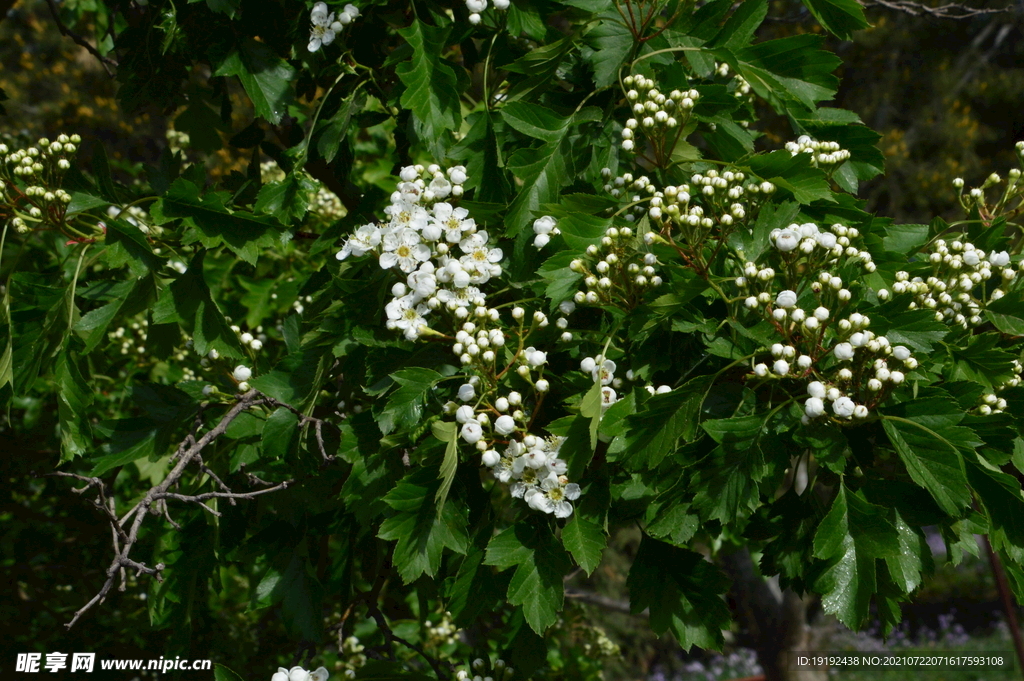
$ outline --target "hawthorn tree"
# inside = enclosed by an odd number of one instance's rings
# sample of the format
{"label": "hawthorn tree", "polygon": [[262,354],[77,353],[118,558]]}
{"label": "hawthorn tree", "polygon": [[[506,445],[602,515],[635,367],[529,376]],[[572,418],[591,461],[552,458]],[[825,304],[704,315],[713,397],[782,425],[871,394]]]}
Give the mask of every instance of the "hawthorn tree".
{"label": "hawthorn tree", "polygon": [[[59,454],[32,461],[33,471],[55,477],[111,534],[101,577],[65,622],[71,628],[109,606],[116,589],[145,590],[152,627],[172,630],[170,652],[201,650],[190,634],[198,608],[239,606],[278,613],[293,641],[280,649],[310,678],[463,678],[468,675],[596,678],[607,639],[564,618],[565,590],[599,568],[610,532],[630,526],[643,534],[629,573],[630,609],[685,648],[719,648],[733,619],[724,597],[732,578],[776,576],[788,595],[820,595],[823,610],[855,630],[877,616],[886,632],[934,566],[922,528],[939,527],[953,562],[977,550],[974,534],[987,535],[1019,600],[1024,592],[1020,339],[1024,334],[1020,168],[969,189],[956,180],[963,220],[902,225],[864,211],[857,187],[883,171],[876,135],[851,112],[829,107],[840,61],[811,33],[759,42],[766,0],[641,1],[326,3],[138,0],[50,8],[61,31],[84,44],[115,74],[123,112],[155,107],[176,115],[158,163],[113,174],[102,143],[65,130],[36,141],[9,136],[1,145],[0,401],[12,439],[43,424],[59,439]],[[859,5],[847,0],[806,0],[822,27],[841,39],[868,25]],[[758,134],[760,113],[788,119],[793,140],[777,146]],[[758,647],[770,678],[786,677],[784,641]],[[216,154],[227,141],[242,162],[211,180]]]}

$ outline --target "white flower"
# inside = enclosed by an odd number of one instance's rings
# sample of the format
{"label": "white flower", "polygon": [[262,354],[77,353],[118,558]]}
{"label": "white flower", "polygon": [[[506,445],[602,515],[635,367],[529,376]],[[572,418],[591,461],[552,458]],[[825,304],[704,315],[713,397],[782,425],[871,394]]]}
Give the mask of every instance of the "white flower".
{"label": "white flower", "polygon": [[549,382],[544,379],[539,379],[535,384],[535,388],[537,392],[546,393],[550,388]]}
{"label": "white flower", "polygon": [[901,361],[905,361],[911,357],[911,352],[907,347],[900,345],[892,347],[893,352],[893,356],[897,359]]}
{"label": "white flower", "polygon": [[325,2],[318,2],[314,6],[311,12],[311,31],[308,49],[311,53],[317,51],[321,46],[330,44],[335,39],[335,31],[332,25],[334,22],[335,13],[328,13],[328,8]]}
{"label": "white flower", "polygon": [[837,242],[837,238],[836,235],[830,232],[820,232],[814,236],[820,246],[826,249],[830,249],[834,248]]}
{"label": "white flower", "polygon": [[503,436],[512,433],[515,429],[515,421],[510,415],[503,415],[498,417],[494,423],[494,430]]}
{"label": "white flower", "polygon": [[864,405],[856,405],[853,412],[853,417],[861,419],[866,418],[869,414],[868,408]]}
{"label": "white flower", "polygon": [[780,359],[773,364],[772,370],[778,375],[785,375],[789,373],[790,367],[789,363],[786,360]]}
{"label": "white flower", "polygon": [[596,367],[596,363],[593,357],[585,357],[581,362],[581,371],[588,373],[593,373]]}
{"label": "white flower", "polygon": [[781,251],[788,252],[798,248],[801,237],[799,233],[795,230],[790,229],[781,230],[774,238],[774,245]]}
{"label": "white flower", "polygon": [[805,411],[806,415],[812,418],[815,418],[824,414],[825,410],[823,399],[819,397],[810,397],[805,402]]}
{"label": "white flower", "polygon": [[996,253],[990,253],[988,257],[989,262],[998,267],[1004,267],[1010,263],[1010,256],[1006,250]]}
{"label": "white flower", "polygon": [[820,398],[824,398],[826,394],[826,390],[823,384],[818,381],[809,382],[807,389],[808,394],[812,397]]}
{"label": "white flower", "polygon": [[474,444],[481,440],[483,433],[481,425],[475,421],[468,421],[463,426],[461,430],[461,436],[468,444]]}
{"label": "white flower", "polygon": [[371,223],[362,226],[357,229],[354,235],[349,238],[345,243],[341,251],[336,254],[337,260],[343,260],[350,255],[358,257],[363,255],[368,251],[376,247],[381,241],[381,231],[376,224]]}
{"label": "white flower", "polygon": [[838,343],[834,349],[834,355],[839,360],[849,360],[853,358],[854,354],[854,347],[849,343]]}
{"label": "white flower", "polygon": [[538,235],[550,235],[556,227],[557,222],[552,216],[544,216],[534,221],[533,228],[534,233]]}
{"label": "white flower", "polygon": [[404,229],[399,232],[385,235],[383,239],[384,252],[379,259],[380,266],[385,269],[389,269],[397,264],[403,272],[410,273],[416,270],[420,263],[427,260],[430,256],[430,248],[421,243],[420,235],[413,229]]}
{"label": "white flower", "polygon": [[467,383],[462,385],[461,385],[458,391],[458,398],[460,401],[467,402],[475,398],[475,387],[471,384]]}
{"label": "white flower", "polygon": [[234,369],[232,374],[235,380],[241,382],[248,381],[252,375],[252,370],[243,365],[237,365]]}
{"label": "white flower", "polygon": [[819,307],[814,310],[813,317],[822,322],[828,320],[830,313],[828,309],[824,307]]}
{"label": "white flower", "polygon": [[414,293],[394,299],[384,307],[388,318],[388,328],[396,328],[406,331],[406,337],[413,341],[418,336],[420,326],[426,325],[425,315],[429,314],[429,308],[419,302]]}
{"label": "white flower", "polygon": [[760,377],[764,377],[768,375],[768,366],[763,363],[758,363],[753,370],[756,376]]}
{"label": "white flower", "polygon": [[791,308],[795,306],[797,302],[797,294],[791,290],[782,290],[777,296],[776,301],[776,305],[783,308]]}
{"label": "white flower", "polygon": [[482,462],[486,467],[492,468],[500,462],[501,456],[494,450],[486,450],[482,455]]}
{"label": "white flower", "polygon": [[534,247],[539,249],[545,247],[550,241],[550,236],[546,234],[539,234],[535,236],[533,243]]}
{"label": "white flower", "polygon": [[475,413],[473,408],[469,405],[461,405],[456,411],[456,421],[461,424],[464,424],[474,420]]}
{"label": "white flower", "polygon": [[464,234],[472,234],[476,228],[475,221],[468,217],[468,211],[464,208],[455,208],[447,203],[438,203],[433,206],[433,220],[440,225],[445,235],[446,240],[450,243],[458,243],[464,238]]}
{"label": "white flower", "polygon": [[546,361],[546,353],[538,350],[532,347],[530,347],[525,350],[525,357],[528,364],[534,368],[542,366]]}
{"label": "white flower", "polygon": [[283,668],[279,668],[277,672],[273,675],[271,681],[288,681],[288,670]]}
{"label": "white flower", "polygon": [[595,365],[591,372],[593,380],[600,381],[601,385],[609,385],[614,378],[614,373],[617,367],[616,363],[611,360],[606,360],[599,366]]}
{"label": "white flower", "polygon": [[833,402],[832,407],[835,415],[844,418],[848,418],[852,417],[856,406],[852,399],[845,396],[841,396]]}

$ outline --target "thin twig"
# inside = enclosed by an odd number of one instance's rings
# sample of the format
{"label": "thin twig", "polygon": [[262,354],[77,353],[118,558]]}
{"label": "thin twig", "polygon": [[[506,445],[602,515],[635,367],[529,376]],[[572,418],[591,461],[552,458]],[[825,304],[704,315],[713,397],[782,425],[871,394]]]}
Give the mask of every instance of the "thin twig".
{"label": "thin twig", "polygon": [[875,7],[882,7],[914,16],[926,15],[936,18],[960,20],[985,15],[1002,13],[1010,11],[1011,7],[999,8],[974,8],[958,3],[950,3],[936,7],[932,7],[910,0],[862,0],[861,4],[866,8]]}
{"label": "thin twig", "polygon": [[59,16],[59,11],[57,6],[55,0],[47,0],[50,11],[62,35],[69,37],[77,44],[82,47],[99,60],[104,69],[112,79],[114,75],[109,66],[118,67],[117,63],[103,55],[86,40],[66,26]]}

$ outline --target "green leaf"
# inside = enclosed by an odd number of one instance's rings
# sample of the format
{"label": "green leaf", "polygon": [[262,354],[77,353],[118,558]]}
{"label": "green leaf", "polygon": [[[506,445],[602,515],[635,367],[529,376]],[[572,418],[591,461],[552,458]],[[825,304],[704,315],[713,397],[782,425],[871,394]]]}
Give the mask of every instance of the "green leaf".
{"label": "green leaf", "polygon": [[966,344],[949,345],[949,353],[953,363],[950,378],[954,380],[968,380],[977,382],[991,389],[1013,377],[1013,362],[1015,355],[995,346],[1001,340],[998,334],[987,333],[972,336]]}
{"label": "green leaf", "polygon": [[885,335],[893,345],[904,344],[916,352],[928,354],[933,352],[934,346],[945,338],[950,329],[944,324],[936,320],[934,312],[924,309],[906,310],[906,302],[894,300],[883,306],[872,316],[872,330],[879,335]]}
{"label": "green leaf", "polygon": [[178,178],[172,184],[165,195],[154,204],[151,210],[155,221],[159,224],[165,224],[176,218],[182,219],[189,229],[182,243],[200,243],[209,250],[223,244],[251,265],[255,264],[261,251],[274,246],[283,230],[278,222],[269,217],[256,215],[242,210],[229,210],[224,203],[231,197],[227,192],[213,192],[201,195],[198,187],[184,178]]}
{"label": "green leaf", "polygon": [[393,559],[403,581],[408,584],[423,574],[433,577],[438,572],[443,551],[447,548],[465,556],[468,546],[468,539],[464,509],[455,504],[445,504],[438,513],[435,501],[441,483],[434,469],[424,467],[402,479],[394,489],[385,496],[384,501],[397,512],[382,523],[377,536],[384,540],[397,541]]}
{"label": "green leaf", "polygon": [[625,418],[628,425],[626,449],[630,467],[634,469],[657,467],[674,448],[681,437],[685,442],[693,441],[697,435],[700,409],[706,395],[714,380],[714,376],[700,376],[669,392],[651,397],[647,402],[643,411]]}
{"label": "green leaf", "polygon": [[132,387],[130,402],[145,411],[145,416],[125,418],[115,421],[102,422],[94,429],[107,441],[98,457],[93,459],[94,466],[88,475],[99,476],[108,471],[146,456],[163,456],[172,445],[176,445],[183,427],[190,425],[198,406],[195,400],[186,393],[174,387],[156,384],[137,384]]}
{"label": "green leaf", "polygon": [[570,118],[564,118],[549,109],[538,104],[530,104],[519,101],[507,103],[499,109],[500,114],[510,127],[528,136],[548,142],[556,142],[560,140],[571,120]]}
{"label": "green leaf", "polygon": [[813,167],[808,154],[793,155],[784,149],[766,154],[757,156],[750,160],[750,168],[761,177],[791,192],[795,200],[803,205],[817,200],[834,201],[823,171]]}
{"label": "green leaf", "polygon": [[440,374],[427,368],[414,367],[401,370],[389,375],[400,387],[391,394],[383,409],[377,414],[378,424],[383,434],[387,435],[397,428],[411,427],[419,423],[422,417],[424,404],[428,394],[436,383],[444,377]]}
{"label": "green leaf", "polygon": [[55,369],[55,377],[58,390],[57,395],[61,445],[61,463],[65,462],[86,454],[90,449],[92,438],[92,430],[88,411],[93,401],[93,394],[84,378],[79,365],[79,359],[66,347],[59,355]]}
{"label": "green leaf", "polygon": [[410,26],[398,31],[412,49],[411,59],[396,66],[396,72],[406,88],[401,97],[402,106],[412,111],[423,127],[424,141],[431,145],[448,136],[447,132],[458,130],[461,122],[461,109],[455,72],[440,58],[451,27],[437,28],[415,19]]}
{"label": "green leaf", "polygon": [[634,37],[627,28],[616,20],[617,16],[609,12],[606,20],[601,21],[585,35],[584,41],[592,50],[587,58],[594,71],[594,83],[597,88],[605,87],[617,82],[619,69],[633,47]]}
{"label": "green leaf", "polygon": [[325,348],[301,348],[288,354],[269,372],[251,380],[250,384],[259,391],[279,401],[297,408],[302,408],[307,400],[317,393],[320,379],[332,359]]}
{"label": "green leaf", "polygon": [[278,459],[282,459],[289,455],[298,442],[299,420],[295,413],[284,407],[278,407],[266,421],[262,430],[262,449],[264,454]]}
{"label": "green leaf", "polygon": [[214,667],[214,681],[243,681],[243,679],[236,673],[225,666],[215,662]]}
{"label": "green leaf", "polygon": [[1012,336],[1024,336],[1024,290],[1018,289],[995,301],[989,302],[986,307],[985,315],[989,320],[999,331]]}
{"label": "green leaf", "polygon": [[899,558],[901,548],[899,533],[889,518],[887,509],[870,503],[841,485],[830,510],[819,526],[814,538],[814,556],[829,563],[815,583],[815,587],[822,595],[822,605],[825,612],[835,615],[851,629],[859,629],[869,616],[870,599],[876,588],[876,573],[875,558]]}
{"label": "green leaf", "polygon": [[931,233],[929,225],[923,224],[902,224],[900,225],[889,225],[885,227],[886,236],[882,240],[883,248],[888,251],[901,254],[908,254],[915,253],[922,246],[928,242]]}
{"label": "green leaf", "polygon": [[660,635],[670,630],[684,649],[688,650],[693,646],[708,649],[720,649],[723,643],[722,630],[730,626],[731,618],[725,602],[720,596],[728,588],[728,579],[699,553],[675,547],[644,535],[627,579],[627,586],[630,592],[631,612],[638,613],[649,608],[651,629]]}
{"label": "green leaf", "polygon": [[[545,118],[546,124],[557,125],[557,132],[548,138],[542,147],[516,150],[507,160],[507,167],[522,183],[522,187],[507,211],[505,221],[507,236],[515,236],[530,222],[541,204],[555,202],[562,187],[571,182],[582,150],[572,144],[569,132],[575,124],[594,119],[597,110],[587,107],[573,116],[561,118],[559,123],[553,123],[551,118]],[[542,130],[538,124],[537,131]]]}
{"label": "green leaf", "polygon": [[870,27],[861,5],[855,0],[803,0],[804,4],[821,24],[829,31],[844,40],[851,40],[853,36],[853,31]]}
{"label": "green leaf", "polygon": [[162,291],[152,310],[153,321],[157,324],[176,322],[192,336],[195,350],[201,357],[207,355],[211,349],[216,349],[222,356],[241,359],[242,353],[237,336],[232,330],[212,298],[211,292],[204,279],[203,266],[206,250],[200,250],[194,257],[185,273]]}
{"label": "green leaf", "polygon": [[724,47],[736,49],[741,49],[750,43],[756,30],[767,16],[768,6],[767,0],[744,0],[723,26],[721,30],[707,46],[712,47]]}
{"label": "green leaf", "polygon": [[238,76],[246,92],[253,104],[256,114],[275,125],[279,124],[293,98],[291,83],[295,80],[296,70],[282,59],[265,43],[246,38],[241,42],[236,50],[232,51],[218,67],[214,76]]}
{"label": "green leaf", "polygon": [[950,516],[959,517],[971,501],[962,455],[954,443],[964,438],[963,430],[970,431],[955,425],[962,417],[962,412],[953,400],[926,399],[902,404],[885,410],[883,426],[912,479],[930,493],[940,507]]}
{"label": "green leaf", "polygon": [[917,589],[922,583],[922,573],[926,568],[932,551],[922,533],[911,528],[896,510],[894,524],[898,534],[899,552],[894,556],[887,556],[885,560],[892,579],[907,595]]}
{"label": "green leaf", "polygon": [[563,576],[572,568],[563,549],[546,528],[520,522],[492,538],[486,550],[485,564],[497,566],[501,570],[515,566],[516,570],[509,585],[507,595],[509,604],[522,607],[524,615],[531,628],[540,635],[556,621],[558,612],[562,607],[564,596]]}
{"label": "green leaf", "polygon": [[107,247],[104,254],[107,264],[112,268],[118,268],[126,264],[134,276],[141,277],[150,272],[155,272],[160,270],[164,263],[164,259],[154,254],[146,236],[135,226],[123,220],[117,219],[106,220],[106,230],[104,240]]}
{"label": "green leaf", "polygon": [[[734,67],[748,82],[756,94],[767,100],[778,110],[784,112],[792,102],[806,109],[814,109],[819,101],[832,99],[838,87],[838,78],[831,73],[842,63],[838,57],[819,48],[824,41],[824,37],[807,34],[803,34],[760,43],[735,52]],[[728,60],[729,55],[720,49],[722,59]]]}
{"label": "green leaf", "polygon": [[324,636],[322,609],[324,589],[311,571],[308,558],[303,558],[297,550],[292,555],[284,571],[272,566],[268,569],[255,591],[249,610],[253,611],[280,603],[282,616],[287,629],[298,638],[311,641],[320,641]]}
{"label": "green leaf", "polygon": [[562,530],[562,543],[579,565],[589,576],[599,564],[607,542],[607,538],[603,529],[600,525],[582,517],[577,512]]}
{"label": "green leaf", "polygon": [[74,330],[82,335],[85,345],[83,354],[90,354],[99,343],[106,339],[107,329],[112,321],[120,314],[129,316],[143,310],[155,296],[155,282],[152,277],[145,277],[132,281],[120,282],[110,289],[110,302],[83,315],[75,325]]}
{"label": "green leaf", "polygon": [[457,430],[457,423],[436,421],[431,424],[432,435],[439,440],[446,443],[445,455],[438,475],[442,482],[436,494],[435,499],[439,515],[444,505],[456,472],[458,463]]}
{"label": "green leaf", "polygon": [[263,186],[258,193],[254,209],[255,213],[262,213],[272,215],[284,224],[289,224],[299,221],[305,215],[309,208],[310,202],[318,187],[318,183],[303,172],[294,172],[288,174],[283,181],[269,183]]}

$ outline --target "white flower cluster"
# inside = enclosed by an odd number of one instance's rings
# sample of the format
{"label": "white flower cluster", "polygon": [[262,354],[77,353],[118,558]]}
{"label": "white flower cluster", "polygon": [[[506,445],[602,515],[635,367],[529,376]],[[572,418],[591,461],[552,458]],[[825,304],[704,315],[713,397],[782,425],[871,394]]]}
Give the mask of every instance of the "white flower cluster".
{"label": "white flower cluster", "polygon": [[[468,19],[472,25],[479,25],[482,19],[481,14],[488,8],[488,0],[465,0],[467,8],[470,13]],[[490,0],[496,10],[504,11],[508,9],[512,0]]]}
{"label": "white flower cluster", "polygon": [[[732,85],[733,87],[732,94],[739,99],[746,101],[752,101],[754,97],[751,93],[751,87],[748,81],[741,75],[737,73],[732,77]],[[730,68],[729,64],[724,62],[721,63],[715,62],[715,72],[717,76],[724,78],[728,78],[730,73]],[[744,121],[739,123],[743,125]]]}
{"label": "white flower cluster", "polygon": [[[73,157],[81,140],[77,134],[70,137],[62,133],[54,143],[46,138],[38,139],[37,146],[25,149],[11,150],[7,144],[0,143],[0,203],[8,203],[14,211],[11,224],[17,232],[22,234],[30,232],[33,224],[50,221],[60,224],[72,195],[59,187],[63,174],[71,167],[69,157]],[[17,187],[22,184],[27,184],[23,191]]]}
{"label": "white flower cluster", "polygon": [[146,350],[145,345],[148,333],[148,319],[142,318],[128,324],[127,328],[122,326],[107,334],[108,340],[116,343],[120,342],[120,354],[125,355],[132,353],[140,355],[144,355]]}
{"label": "white flower cluster", "polygon": [[429,647],[439,647],[456,643],[458,640],[459,629],[452,620],[451,613],[446,611],[442,615],[441,619],[435,624],[428,622],[426,627],[427,639],[424,643]]}
{"label": "white flower cluster", "polygon": [[[405,167],[388,209],[389,223],[363,225],[348,239],[337,256],[340,260],[373,252],[383,269],[400,269],[407,278],[391,287],[394,298],[386,305],[387,327],[403,331],[409,341],[425,335],[442,336],[428,326],[426,317],[435,315],[457,327],[452,348],[470,377],[457,391],[462,407],[450,402],[445,410],[455,415],[461,439],[480,450],[483,462],[503,484],[514,480],[513,496],[524,498],[532,508],[565,517],[572,513],[570,501],[579,495],[579,487],[565,478],[566,463],[556,457],[561,439],[543,439],[529,434],[522,395],[515,391],[496,398],[498,379],[511,369],[529,383],[539,396],[550,391],[550,383],[543,376],[548,354],[533,346],[525,347],[529,334],[550,324],[546,315],[538,310],[530,317],[522,307],[512,308],[511,317],[518,325],[519,346],[507,367],[499,366],[508,337],[499,324],[500,310],[489,306],[481,286],[501,274],[502,250],[490,247],[487,232],[480,230],[467,211],[444,200],[461,196],[468,176],[460,165],[443,172],[438,165]],[[559,309],[567,315],[573,308],[564,304]],[[558,320],[559,329],[568,326],[564,317]],[[504,456],[495,447],[507,444]]]}
{"label": "white flower cluster", "polygon": [[[1018,167],[1009,170],[1005,189],[990,208],[987,204],[986,190],[1002,183],[1003,179],[996,173],[991,173],[980,187],[971,188],[968,192],[963,192],[965,184],[962,178],[955,178],[952,183],[959,193],[958,198],[961,205],[968,214],[976,207],[983,216],[987,215],[993,217],[999,214],[1018,213],[1024,205],[1024,186],[1020,182],[1022,171]],[[1016,146],[1018,157],[1024,163],[1024,142],[1018,142]],[[1015,206],[1011,203],[1015,198],[1020,199]]]}
{"label": "white flower cluster", "polygon": [[507,666],[505,662],[500,658],[496,660],[490,670],[488,670],[488,661],[477,657],[471,664],[472,672],[461,669],[457,670],[456,675],[456,681],[508,681],[513,677],[514,672],[513,668]]}
{"label": "white flower cluster", "polygon": [[271,681],[327,681],[329,674],[326,668],[322,667],[310,672],[299,666],[295,666],[290,671],[280,667],[277,672],[273,674]]}
{"label": "white flower cluster", "polygon": [[790,253],[799,249],[799,253],[808,256],[808,260],[825,264],[833,263],[843,256],[858,259],[867,273],[875,272],[876,267],[870,252],[853,244],[852,240],[859,238],[861,232],[856,228],[834,223],[829,231],[821,230],[815,223],[794,224],[784,229],[773,230],[770,234],[770,242],[775,248],[783,253]]}
{"label": "white flower cluster", "polygon": [[456,166],[444,172],[436,164],[425,168],[419,165],[402,168],[397,190],[392,194],[391,203],[385,210],[390,219],[387,223],[363,225],[349,238],[336,256],[340,260],[373,252],[383,270],[397,268],[406,275],[406,283],[397,283],[392,289],[394,298],[386,307],[388,328],[403,331],[407,339],[414,340],[430,330],[426,318],[431,312],[444,308],[460,321],[473,317],[497,322],[498,310],[486,307],[486,298],[478,286],[501,274],[502,250],[490,247],[487,231],[480,231],[466,209],[454,206],[444,199],[461,197],[467,176],[464,167]]}
{"label": "white flower cluster", "polygon": [[578,304],[621,304],[628,308],[636,304],[645,291],[663,283],[654,266],[658,262],[654,254],[642,252],[639,248],[640,244],[630,227],[608,227],[599,245],[590,244],[585,251],[586,259],[575,259],[570,262],[570,269],[585,276],[583,280],[587,291],[576,291],[573,301]]}
{"label": "white flower cluster", "polygon": [[354,679],[357,675],[357,670],[366,665],[367,661],[367,657],[364,652],[366,647],[360,643],[360,639],[355,636],[349,636],[339,643],[339,652],[345,657],[343,676],[347,679]]}
{"label": "white flower cluster", "polygon": [[700,95],[694,88],[686,91],[672,90],[667,97],[655,87],[656,82],[641,75],[624,77],[623,84],[630,89],[625,92],[635,117],[628,119],[621,133],[622,139],[621,146],[624,151],[630,152],[636,150],[635,135],[638,129],[642,131],[656,148],[663,146],[666,139],[673,138],[677,135],[676,129],[685,125]]}
{"label": "white flower cluster", "polygon": [[[762,201],[776,190],[775,184],[750,180],[742,172],[707,170],[704,174],[696,173],[691,177],[691,183],[657,189],[645,175],[636,178],[630,173],[611,179],[612,172],[607,168],[602,170],[602,176],[609,181],[603,188],[614,197],[626,196],[634,203],[648,201],[647,215],[656,223],[668,222],[687,234],[690,241],[699,241],[713,231],[717,234],[721,233],[720,226],[728,227],[753,216]],[[645,198],[640,193],[629,196],[632,191],[646,193],[650,198]],[[632,221],[638,218],[627,212],[626,219]]]}
{"label": "white flower cluster", "polygon": [[[606,409],[620,399],[615,391],[623,386],[623,380],[615,375],[617,366],[615,362],[599,354],[594,357],[585,357],[581,362],[581,371],[589,375],[593,381],[598,382],[602,385],[602,410]],[[643,387],[652,395],[669,392],[673,389],[669,385],[654,386],[650,384]],[[626,370],[625,377],[627,381],[634,381],[634,375],[632,370]]]}
{"label": "white flower cluster", "polygon": [[310,17],[311,25],[308,48],[309,52],[314,52],[333,42],[337,34],[343,30],[344,26],[353,22],[359,15],[359,9],[351,4],[346,4],[342,12],[336,16],[334,12],[330,12],[326,2],[317,2],[312,9]]}
{"label": "white flower cluster", "polygon": [[533,226],[533,230],[535,234],[533,245],[537,248],[542,248],[550,242],[551,237],[559,235],[560,231],[557,226],[557,222],[552,216],[544,216],[534,221]]}
{"label": "white flower cluster", "polygon": [[817,167],[824,166],[830,166],[835,167],[849,159],[851,155],[849,151],[841,148],[837,142],[823,141],[816,140],[807,135],[801,135],[796,141],[786,143],[785,148],[794,156],[801,154],[811,154],[812,165]]}
{"label": "white flower cluster", "polygon": [[[986,252],[967,242],[938,239],[932,245],[929,261],[932,265],[933,275],[926,278],[912,277],[905,271],[897,271],[892,291],[897,294],[912,293],[915,299],[907,306],[912,309],[921,308],[935,310],[936,320],[954,324],[966,329],[983,323],[986,303],[1002,298],[1007,290],[1019,277],[1007,251]],[[994,277],[999,285],[986,293],[985,283]],[[1018,263],[1018,268],[1024,269],[1024,259]]]}
{"label": "white flower cluster", "polygon": [[[571,502],[581,494],[578,485],[569,482],[565,474],[568,465],[557,456],[564,437],[539,438],[528,433],[528,415],[522,410],[523,400],[521,393],[513,391],[487,404],[477,398],[477,390],[480,385],[479,377],[473,376],[458,389],[458,398],[464,402],[475,402],[475,406],[468,404],[457,406],[453,403],[447,404],[447,411],[454,412],[457,423],[461,424],[460,435],[463,440],[475,446],[481,453],[482,462],[500,482],[511,485],[511,496],[524,499],[532,508],[564,518],[572,514]],[[518,375],[529,378],[532,369],[542,368],[547,360],[546,353],[529,346],[519,354],[522,362],[518,368]],[[549,386],[545,379],[538,379],[534,385],[538,393],[548,392]],[[506,441],[507,445],[502,455],[496,449]]]}

